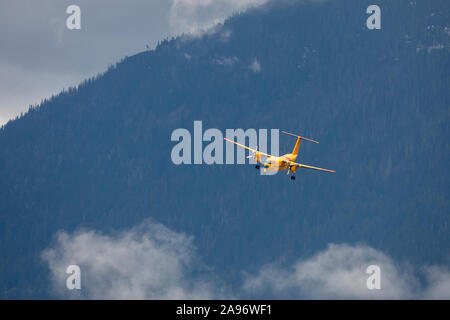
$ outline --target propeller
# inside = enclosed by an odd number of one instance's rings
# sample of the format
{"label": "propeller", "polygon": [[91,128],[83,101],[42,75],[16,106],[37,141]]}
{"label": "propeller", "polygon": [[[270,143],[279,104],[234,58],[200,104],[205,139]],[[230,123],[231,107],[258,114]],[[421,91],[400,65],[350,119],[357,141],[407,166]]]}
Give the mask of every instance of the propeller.
{"label": "propeller", "polygon": [[251,158],[256,159],[257,157],[257,153],[258,147],[256,146],[255,148],[256,152],[252,151],[251,150],[251,155],[247,156],[246,158]]}

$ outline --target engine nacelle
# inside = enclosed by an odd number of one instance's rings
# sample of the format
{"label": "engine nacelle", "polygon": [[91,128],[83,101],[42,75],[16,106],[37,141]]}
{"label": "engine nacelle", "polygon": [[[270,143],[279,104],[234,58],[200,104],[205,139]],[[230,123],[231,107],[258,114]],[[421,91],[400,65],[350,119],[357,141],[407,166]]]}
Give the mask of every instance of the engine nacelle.
{"label": "engine nacelle", "polygon": [[255,158],[258,164],[259,163],[261,162],[261,156],[260,152],[256,152]]}

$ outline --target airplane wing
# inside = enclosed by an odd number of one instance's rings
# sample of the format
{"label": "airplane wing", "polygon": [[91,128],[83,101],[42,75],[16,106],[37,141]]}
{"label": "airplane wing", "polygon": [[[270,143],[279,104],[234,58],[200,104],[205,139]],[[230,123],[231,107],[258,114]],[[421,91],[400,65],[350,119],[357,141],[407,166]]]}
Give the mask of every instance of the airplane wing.
{"label": "airplane wing", "polygon": [[238,143],[232,140],[225,138],[223,139],[234,144],[241,147],[251,151],[253,152],[257,152],[261,155],[265,156],[266,157],[276,157],[269,154],[264,153],[246,146]]}
{"label": "airplane wing", "polygon": [[301,167],[309,169],[311,169],[315,170],[329,172],[334,173],[337,171],[326,169],[320,168],[312,166],[302,164],[282,159],[282,161],[287,163],[291,166],[296,167]]}
{"label": "airplane wing", "polygon": [[[304,168],[316,170],[328,172],[335,173],[335,171],[327,169],[321,168],[316,167],[302,164],[293,162],[282,158],[280,158],[282,161],[294,167],[302,167]],[[251,148],[226,138],[223,139],[225,140],[243,148],[244,148],[253,152],[257,152],[262,155],[266,157],[270,157],[279,158],[279,157],[264,153]]]}

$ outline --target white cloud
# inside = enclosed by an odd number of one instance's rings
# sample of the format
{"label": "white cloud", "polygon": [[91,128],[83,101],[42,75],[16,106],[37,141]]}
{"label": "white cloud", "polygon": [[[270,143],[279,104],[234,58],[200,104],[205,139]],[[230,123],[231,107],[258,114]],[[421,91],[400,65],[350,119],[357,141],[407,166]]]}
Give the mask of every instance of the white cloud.
{"label": "white cloud", "polygon": [[447,268],[434,266],[426,268],[425,273],[428,280],[429,285],[423,293],[423,298],[428,299],[443,299],[450,300],[450,272]]}
{"label": "white cloud", "polygon": [[169,21],[173,33],[195,33],[211,27],[216,24],[224,21],[226,17],[233,13],[245,10],[252,6],[258,6],[267,2],[267,0],[173,0],[170,10]]}
{"label": "white cloud", "polygon": [[[54,291],[60,296],[67,298],[75,297],[93,299],[207,299],[223,297],[224,290],[217,286],[215,282],[210,279],[208,269],[200,263],[195,254],[195,249],[192,243],[192,239],[182,234],[174,232],[161,225],[147,221],[138,227],[111,236],[98,233],[94,231],[81,231],[71,234],[64,232],[58,233],[53,247],[44,251],[42,257],[48,263],[51,273]],[[79,265],[81,269],[81,291],[73,291],[66,289],[66,267],[73,264]],[[194,274],[201,272],[201,277]]]}
{"label": "white cloud", "polygon": [[258,73],[261,71],[261,66],[258,60],[255,58],[253,62],[249,67],[253,72]]}
{"label": "white cloud", "polygon": [[[300,260],[290,267],[286,268],[274,265],[263,267],[256,276],[248,276],[243,285],[244,292],[251,295],[269,294],[279,298],[338,299],[402,299],[421,298],[444,299],[450,296],[450,273],[445,269],[433,267],[427,268],[426,277],[426,285],[421,287],[411,268],[406,265],[399,266],[389,257],[380,251],[367,246],[352,246],[344,244],[339,245],[331,244],[327,249],[306,260]],[[368,265],[378,265],[381,269],[381,290],[368,290],[366,283],[369,276],[366,272]]]}
{"label": "white cloud", "polygon": [[[264,266],[254,274],[245,276],[241,288],[233,294],[214,275],[211,269],[202,264],[195,251],[193,239],[150,221],[145,221],[142,225],[113,235],[107,235],[92,231],[79,231],[72,234],[60,232],[56,235],[54,245],[43,252],[42,257],[49,264],[54,292],[62,298],[110,299],[210,299],[239,297],[244,299],[264,297],[291,299],[450,299],[450,271],[443,267],[427,267],[422,270],[424,285],[420,282],[416,272],[408,264],[399,265],[391,258],[382,252],[368,246],[340,244],[330,244],[327,249],[316,254],[309,258],[298,261],[288,268],[274,264]],[[66,268],[73,264],[80,265],[82,289],[78,291],[66,290]],[[381,270],[381,290],[369,290],[366,284],[369,276],[366,272],[368,265],[378,265]]]}

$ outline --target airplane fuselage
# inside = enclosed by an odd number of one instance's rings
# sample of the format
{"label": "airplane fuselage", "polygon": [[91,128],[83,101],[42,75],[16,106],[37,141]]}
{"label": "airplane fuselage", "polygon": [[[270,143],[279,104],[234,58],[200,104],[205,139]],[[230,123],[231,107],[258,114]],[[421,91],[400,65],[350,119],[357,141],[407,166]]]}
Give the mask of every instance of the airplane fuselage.
{"label": "airplane fuselage", "polygon": [[290,153],[279,157],[271,157],[267,158],[265,162],[261,162],[263,165],[265,170],[272,171],[280,171],[289,169],[289,164],[282,160],[285,160],[295,162],[298,155],[294,155]]}
{"label": "airplane fuselage", "polygon": [[224,138],[227,141],[245,149],[249,150],[251,154],[246,158],[251,158],[257,161],[255,168],[260,170],[260,164],[262,164],[264,168],[264,172],[269,171],[277,171],[288,170],[287,175],[291,174],[291,180],[295,180],[295,174],[300,167],[310,169],[334,173],[336,171],[303,164],[295,163],[299,152],[300,145],[302,140],[311,141],[309,142],[320,143],[314,140],[296,135],[283,131],[281,132],[298,138],[292,152],[281,156],[275,156],[259,151],[257,145],[254,149],[234,141]]}

